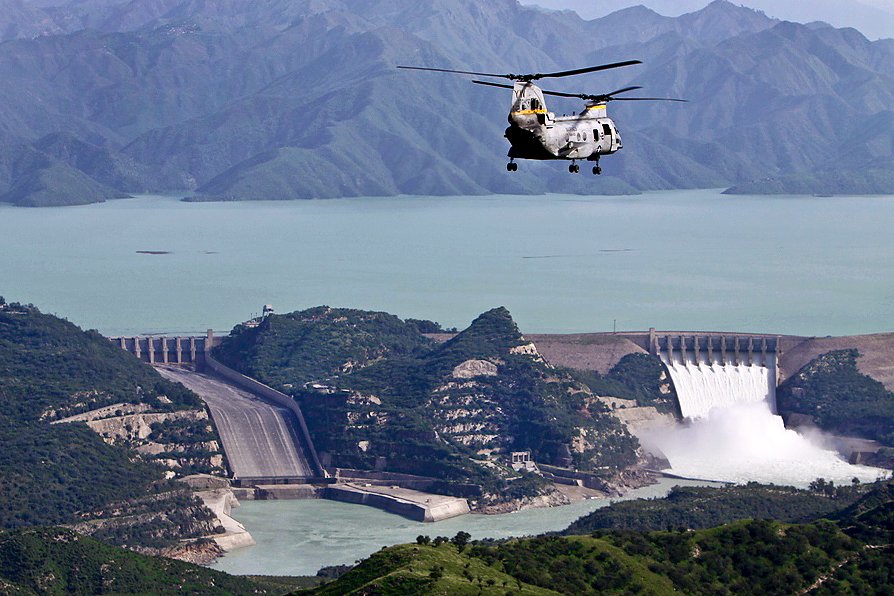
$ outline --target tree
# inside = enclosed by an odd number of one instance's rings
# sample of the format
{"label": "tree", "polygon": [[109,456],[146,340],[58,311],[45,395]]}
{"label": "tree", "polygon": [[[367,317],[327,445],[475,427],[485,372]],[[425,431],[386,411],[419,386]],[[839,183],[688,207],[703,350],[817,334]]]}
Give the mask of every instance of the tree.
{"label": "tree", "polygon": [[427,545],[431,543],[431,539],[429,536],[425,535],[419,535],[416,539],[416,543],[419,545]]}
{"label": "tree", "polygon": [[471,538],[470,534],[464,531],[460,531],[450,540],[457,548],[461,553],[464,549],[468,543]]}

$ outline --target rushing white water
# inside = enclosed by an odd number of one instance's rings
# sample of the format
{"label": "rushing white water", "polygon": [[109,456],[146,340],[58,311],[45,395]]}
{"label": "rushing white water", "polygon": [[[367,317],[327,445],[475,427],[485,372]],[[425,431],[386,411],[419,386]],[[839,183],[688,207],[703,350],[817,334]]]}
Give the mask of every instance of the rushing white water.
{"label": "rushing white water", "polygon": [[767,402],[771,409],[775,408],[775,367],[743,364],[738,365],[714,363],[701,359],[697,364],[689,362],[673,362],[667,365],[678,396],[682,416],[686,418],[705,418],[713,408],[725,408],[740,404]]}
{"label": "rushing white water", "polygon": [[807,437],[785,427],[782,418],[775,414],[776,353],[754,353],[739,364],[720,363],[732,354],[697,352],[690,350],[662,350],[661,356],[671,376],[685,423],[656,431],[645,439],[645,443],[663,453],[670,463],[668,471],[681,476],[741,483],[752,481],[805,487],[818,477],[845,484],[856,478],[863,482],[876,480],[884,471],[870,467],[849,465],[837,452],[822,445],[819,437]]}
{"label": "rushing white water", "polygon": [[850,465],[833,450],[824,448],[819,442],[784,427],[782,419],[772,413],[767,402],[738,404],[711,410],[707,417],[695,419],[685,424],[655,432],[648,440],[667,457],[671,465],[668,471],[685,477],[710,479],[739,483],[752,481],[805,487],[815,479],[821,477],[839,484],[848,483],[855,477],[862,482],[874,481],[886,471],[865,466]]}

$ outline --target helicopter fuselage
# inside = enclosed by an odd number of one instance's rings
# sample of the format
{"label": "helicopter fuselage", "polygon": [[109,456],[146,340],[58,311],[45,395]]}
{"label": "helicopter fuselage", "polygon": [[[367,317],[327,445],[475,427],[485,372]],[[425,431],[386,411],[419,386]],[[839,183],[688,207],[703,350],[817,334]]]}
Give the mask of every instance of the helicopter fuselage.
{"label": "helicopter fuselage", "polygon": [[[569,173],[580,173],[579,160],[594,161],[593,173],[598,176],[602,171],[599,162],[601,156],[614,153],[622,148],[621,137],[614,123],[607,115],[606,104],[611,101],[662,101],[685,102],[685,99],[656,97],[617,97],[623,94],[643,88],[639,86],[628,86],[606,93],[596,94],[574,93],[544,90],[533,83],[544,78],[562,78],[641,64],[638,59],[548,73],[506,74],[417,66],[397,66],[403,69],[442,72],[512,80],[512,85],[484,80],[471,80],[475,84],[512,90],[513,95],[508,119],[510,125],[504,133],[511,146],[508,154],[510,161],[505,167],[510,173],[519,170],[515,159],[546,160],[570,160]],[[587,102],[583,111],[575,115],[558,117],[547,109],[544,95],[581,99]]]}
{"label": "helicopter fuselage", "polygon": [[556,160],[583,160],[598,161],[599,156],[614,153],[622,148],[621,138],[613,121],[607,116],[605,103],[594,103],[587,106],[581,113],[570,116],[558,116],[548,111],[541,89],[533,83],[520,81],[515,84],[513,91],[513,100],[509,116],[509,125],[504,134],[511,145],[508,156],[513,159]]}

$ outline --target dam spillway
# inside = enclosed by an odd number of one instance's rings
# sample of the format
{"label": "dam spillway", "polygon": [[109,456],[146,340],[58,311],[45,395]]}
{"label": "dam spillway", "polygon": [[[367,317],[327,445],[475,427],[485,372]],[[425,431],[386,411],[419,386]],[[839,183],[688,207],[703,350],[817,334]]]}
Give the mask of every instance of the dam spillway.
{"label": "dam spillway", "polygon": [[666,335],[653,337],[652,351],[660,357],[669,373],[677,394],[681,415],[687,419],[706,418],[712,409],[730,407],[742,404],[765,402],[774,414],[776,410],[775,397],[778,341],[775,337],[726,335]]}

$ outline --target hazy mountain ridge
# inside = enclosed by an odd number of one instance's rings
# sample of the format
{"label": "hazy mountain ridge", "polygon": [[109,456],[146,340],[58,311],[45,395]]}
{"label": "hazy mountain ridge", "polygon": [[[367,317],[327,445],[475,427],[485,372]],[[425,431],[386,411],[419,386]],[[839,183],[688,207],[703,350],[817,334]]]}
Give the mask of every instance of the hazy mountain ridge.
{"label": "hazy mountain ridge", "polygon": [[[144,191],[197,189],[197,199],[279,199],[401,194],[572,193],[623,194],[653,189],[735,186],[753,191],[858,192],[872,179],[871,192],[894,192],[889,176],[872,174],[892,155],[890,128],[878,127],[894,97],[894,43],[870,42],[855,31],[786,23],[723,1],[678,18],[664,17],[638,6],[589,22],[569,12],[545,14],[508,0],[485,4],[456,0],[440,0],[432,3],[332,0],[203,3],[189,0],[71,2],[57,8],[6,0],[24,16],[15,38],[0,45],[0,74],[8,83],[0,92],[0,135],[19,140],[0,154],[0,200],[20,204],[91,202]],[[561,91],[598,92],[629,84],[644,85],[643,95],[686,97],[690,104],[611,104],[626,149],[604,160],[605,177],[569,176],[559,163],[526,163],[512,176],[503,167],[508,144],[502,137],[509,96],[469,84],[467,77],[399,71],[393,66],[406,63],[491,71],[551,70],[639,57],[645,65],[543,85]],[[50,164],[28,168],[3,167],[37,151],[46,154]],[[58,133],[70,136],[61,155],[38,145],[39,140]],[[549,108],[558,113],[581,109],[578,101],[551,99]],[[837,172],[835,189],[818,172]]]}

